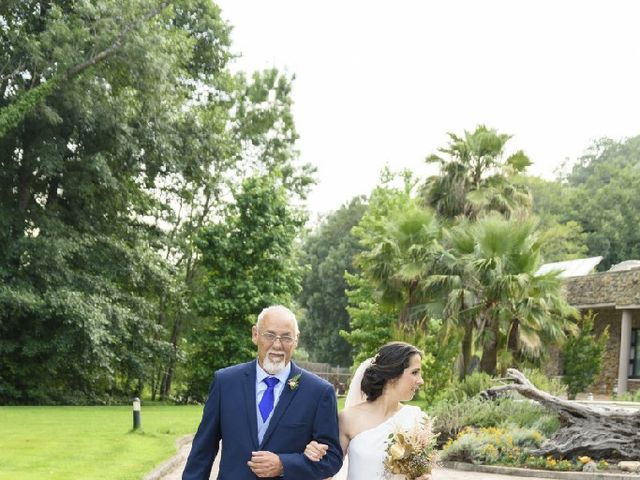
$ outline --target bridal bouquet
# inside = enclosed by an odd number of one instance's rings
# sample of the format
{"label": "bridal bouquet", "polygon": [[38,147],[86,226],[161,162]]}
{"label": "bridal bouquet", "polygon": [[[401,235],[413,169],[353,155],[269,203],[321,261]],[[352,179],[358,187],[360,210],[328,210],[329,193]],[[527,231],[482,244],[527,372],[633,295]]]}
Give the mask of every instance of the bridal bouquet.
{"label": "bridal bouquet", "polygon": [[430,473],[437,460],[436,441],[438,434],[433,434],[433,421],[425,415],[422,421],[416,423],[410,430],[397,430],[389,436],[384,463],[387,476],[398,474],[404,474],[407,479],[414,479],[426,473]]}

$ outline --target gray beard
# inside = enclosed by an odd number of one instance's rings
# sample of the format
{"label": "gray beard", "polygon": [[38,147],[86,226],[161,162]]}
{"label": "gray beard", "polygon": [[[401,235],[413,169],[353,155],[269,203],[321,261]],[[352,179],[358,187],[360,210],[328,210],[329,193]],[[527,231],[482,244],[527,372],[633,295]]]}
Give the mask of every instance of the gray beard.
{"label": "gray beard", "polygon": [[264,357],[262,368],[271,375],[276,375],[282,371],[286,367],[286,363],[284,361],[276,363],[268,359],[268,357]]}

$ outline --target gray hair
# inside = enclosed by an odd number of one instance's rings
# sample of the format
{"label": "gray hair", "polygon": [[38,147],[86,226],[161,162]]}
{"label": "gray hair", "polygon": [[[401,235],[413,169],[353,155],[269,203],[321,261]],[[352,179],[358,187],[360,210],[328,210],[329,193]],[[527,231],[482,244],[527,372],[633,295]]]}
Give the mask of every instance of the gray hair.
{"label": "gray hair", "polygon": [[282,314],[287,317],[293,320],[295,331],[295,335],[299,335],[299,330],[297,320],[294,313],[286,307],[281,305],[273,305],[263,309],[258,316],[256,324],[257,328],[260,329],[261,324],[264,318],[271,313],[277,313]]}

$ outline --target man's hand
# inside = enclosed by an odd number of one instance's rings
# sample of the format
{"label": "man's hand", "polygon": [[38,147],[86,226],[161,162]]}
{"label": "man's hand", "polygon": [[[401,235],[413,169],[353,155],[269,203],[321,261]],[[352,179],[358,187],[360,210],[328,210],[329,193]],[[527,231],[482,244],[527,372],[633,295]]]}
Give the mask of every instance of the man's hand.
{"label": "man's hand", "polygon": [[252,453],[252,457],[248,464],[248,465],[255,475],[262,478],[277,477],[284,472],[284,468],[280,460],[279,456],[274,453],[267,451],[257,451]]}

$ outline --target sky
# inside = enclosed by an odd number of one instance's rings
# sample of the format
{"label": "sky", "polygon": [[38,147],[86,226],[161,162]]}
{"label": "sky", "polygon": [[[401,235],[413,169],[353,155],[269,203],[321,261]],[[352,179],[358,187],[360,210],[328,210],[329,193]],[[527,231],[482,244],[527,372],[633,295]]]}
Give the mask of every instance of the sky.
{"label": "sky", "polygon": [[397,171],[408,167],[422,177],[436,172],[423,159],[447,144],[447,132],[462,134],[482,124],[514,136],[507,144],[507,154],[522,149],[534,161],[528,172],[548,178],[565,160],[574,161],[598,138],[607,137],[620,140],[640,133],[640,1],[507,0],[385,1],[371,0],[218,0],[223,16],[232,26],[232,50],[242,55],[231,67],[249,72],[273,67],[295,77],[293,85],[293,111],[300,139],[297,145],[301,162],[316,165],[318,182],[307,200],[312,215],[329,213],[356,195],[371,193],[385,165]]}

